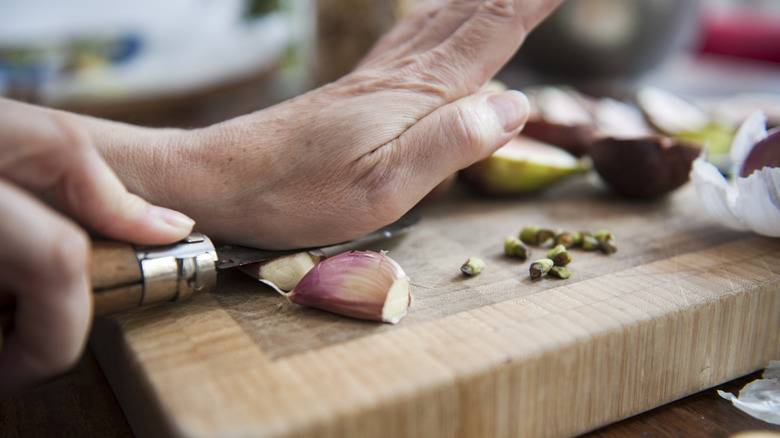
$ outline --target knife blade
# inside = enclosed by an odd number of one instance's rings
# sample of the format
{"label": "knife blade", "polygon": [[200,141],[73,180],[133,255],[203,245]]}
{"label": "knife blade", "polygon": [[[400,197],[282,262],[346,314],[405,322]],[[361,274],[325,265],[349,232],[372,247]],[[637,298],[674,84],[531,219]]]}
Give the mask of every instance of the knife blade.
{"label": "knife blade", "polygon": [[111,241],[93,241],[91,271],[95,314],[103,314],[162,302],[184,300],[196,293],[209,292],[216,287],[218,270],[264,261],[304,251],[321,250],[330,255],[363,246],[395,236],[405,231],[419,221],[419,217],[405,216],[394,223],[354,240],[326,246],[280,250],[267,250],[231,244],[214,244],[209,237],[201,233],[193,233],[181,241],[171,245],[144,247],[134,247],[126,243]]}
{"label": "knife blade", "polygon": [[359,245],[364,245],[389,238],[405,231],[419,221],[419,216],[403,216],[395,222],[368,234],[353,240],[325,246],[283,250],[265,250],[237,245],[215,243],[217,269],[224,269],[272,259],[305,251],[321,250],[327,253],[337,253]]}

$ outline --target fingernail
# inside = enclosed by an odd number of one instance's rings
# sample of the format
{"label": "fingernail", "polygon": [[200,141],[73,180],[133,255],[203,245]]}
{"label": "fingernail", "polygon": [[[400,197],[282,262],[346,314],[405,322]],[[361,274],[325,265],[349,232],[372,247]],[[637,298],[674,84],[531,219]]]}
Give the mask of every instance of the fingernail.
{"label": "fingernail", "polygon": [[514,90],[507,91],[490,95],[488,99],[505,131],[509,132],[517,130],[526,123],[530,110],[530,105],[526,96],[521,92]]}
{"label": "fingernail", "polygon": [[154,206],[154,213],[157,218],[163,222],[178,230],[187,231],[187,232],[191,231],[195,223],[195,221],[187,216],[177,211],[162,207],[158,207]]}

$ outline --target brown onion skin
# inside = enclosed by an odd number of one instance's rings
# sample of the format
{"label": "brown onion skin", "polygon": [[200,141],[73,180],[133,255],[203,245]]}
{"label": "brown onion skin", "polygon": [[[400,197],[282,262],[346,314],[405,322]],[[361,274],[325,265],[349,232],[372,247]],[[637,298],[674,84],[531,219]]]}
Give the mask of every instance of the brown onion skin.
{"label": "brown onion skin", "polygon": [[740,173],[740,177],[747,177],[757,170],[767,167],[780,167],[780,126],[768,131],[767,137],[755,144],[744,161]]}
{"label": "brown onion skin", "polygon": [[615,193],[625,197],[647,199],[660,197],[680,187],[688,181],[693,161],[701,154],[701,147],[697,144],[662,136],[651,136],[634,139],[603,138],[593,143],[590,152],[594,168]]}

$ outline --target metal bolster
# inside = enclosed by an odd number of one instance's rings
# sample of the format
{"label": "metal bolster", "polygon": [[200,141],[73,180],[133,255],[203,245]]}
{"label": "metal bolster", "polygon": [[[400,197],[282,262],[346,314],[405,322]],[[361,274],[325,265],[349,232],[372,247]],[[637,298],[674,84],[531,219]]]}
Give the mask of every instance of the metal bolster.
{"label": "metal bolster", "polygon": [[216,285],[217,280],[216,267],[217,254],[213,244],[206,236],[200,233],[193,233],[181,242],[168,246],[137,248],[136,255],[141,265],[143,275],[143,295],[140,305],[144,305],[168,301],[177,301],[187,299],[195,293],[205,290],[212,290]]}

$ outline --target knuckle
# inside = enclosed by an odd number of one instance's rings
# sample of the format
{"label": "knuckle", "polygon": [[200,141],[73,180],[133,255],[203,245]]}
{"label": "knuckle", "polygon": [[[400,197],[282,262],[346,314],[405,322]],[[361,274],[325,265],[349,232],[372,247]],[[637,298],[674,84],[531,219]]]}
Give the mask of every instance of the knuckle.
{"label": "knuckle", "polygon": [[484,3],[485,8],[494,15],[507,18],[511,18],[515,17],[516,13],[515,5],[513,0],[491,0]]}
{"label": "knuckle", "polygon": [[53,238],[50,242],[50,247],[48,252],[50,258],[49,262],[63,282],[71,283],[76,281],[81,276],[86,275],[90,254],[90,247],[88,238],[86,232],[74,225],[68,222],[63,222],[53,233]]}
{"label": "knuckle", "polygon": [[483,140],[479,130],[474,127],[479,125],[475,123],[472,113],[457,104],[450,125],[449,133],[452,137],[452,142],[464,157],[472,157],[472,151],[480,145]]}

